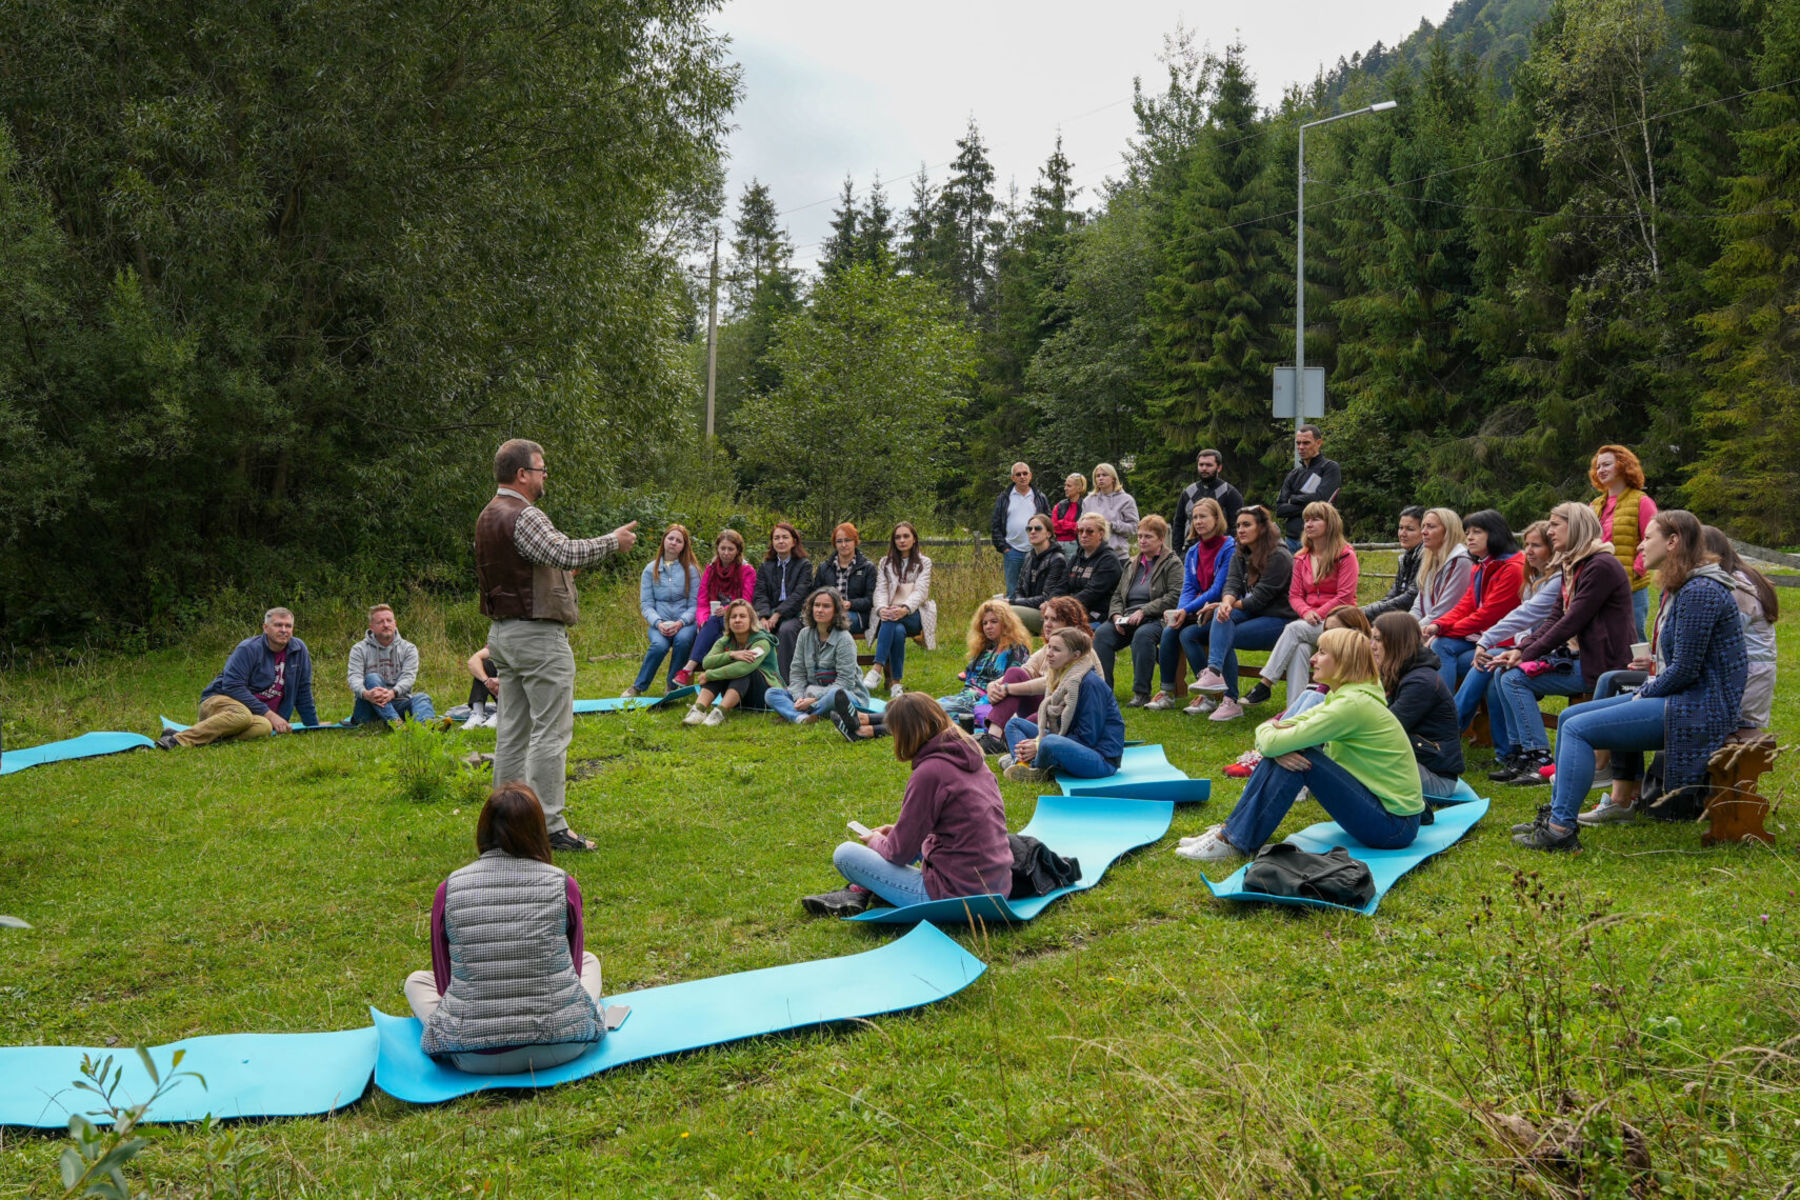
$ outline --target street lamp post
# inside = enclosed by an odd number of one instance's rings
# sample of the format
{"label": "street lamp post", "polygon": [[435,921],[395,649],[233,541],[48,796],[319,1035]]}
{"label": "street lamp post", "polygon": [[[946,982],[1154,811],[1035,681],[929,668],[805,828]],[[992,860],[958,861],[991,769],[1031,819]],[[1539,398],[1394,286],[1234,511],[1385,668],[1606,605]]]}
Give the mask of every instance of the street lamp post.
{"label": "street lamp post", "polygon": [[[1305,136],[1306,129],[1360,115],[1387,111],[1397,107],[1397,101],[1387,100],[1363,108],[1300,124],[1297,163],[1297,225],[1295,369],[1294,382],[1295,430],[1296,439],[1304,422],[1305,370],[1304,232]],[[1297,447],[1294,453],[1296,467],[1301,464]]]}

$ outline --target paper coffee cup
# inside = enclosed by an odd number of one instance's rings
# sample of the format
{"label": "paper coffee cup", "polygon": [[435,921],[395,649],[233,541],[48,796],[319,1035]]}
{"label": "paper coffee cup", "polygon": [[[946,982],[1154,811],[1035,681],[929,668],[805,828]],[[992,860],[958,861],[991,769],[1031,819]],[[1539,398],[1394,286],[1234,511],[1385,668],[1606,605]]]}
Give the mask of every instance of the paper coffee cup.
{"label": "paper coffee cup", "polygon": [[1651,646],[1649,642],[1638,642],[1631,645],[1631,651],[1634,659],[1649,659],[1651,651]]}

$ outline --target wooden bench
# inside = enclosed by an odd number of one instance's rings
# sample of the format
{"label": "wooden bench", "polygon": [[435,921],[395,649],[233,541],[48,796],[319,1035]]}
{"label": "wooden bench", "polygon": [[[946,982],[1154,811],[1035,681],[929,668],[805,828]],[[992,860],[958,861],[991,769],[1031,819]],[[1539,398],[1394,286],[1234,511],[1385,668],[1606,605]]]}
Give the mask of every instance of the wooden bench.
{"label": "wooden bench", "polygon": [[1776,740],[1765,732],[1745,739],[1728,741],[1710,757],[1708,765],[1708,792],[1703,816],[1711,823],[1702,837],[1702,846],[1750,841],[1773,845],[1776,839],[1763,827],[1770,803],[1757,791],[1760,778],[1773,767],[1778,753]]}
{"label": "wooden bench", "polygon": [[[1480,747],[1491,747],[1493,743],[1487,704],[1484,699],[1479,705],[1467,733],[1473,745]],[[1560,713],[1541,712],[1544,727],[1548,730],[1556,730]],[[1592,700],[1592,693],[1582,693],[1568,698],[1569,702],[1564,711],[1578,704]]]}

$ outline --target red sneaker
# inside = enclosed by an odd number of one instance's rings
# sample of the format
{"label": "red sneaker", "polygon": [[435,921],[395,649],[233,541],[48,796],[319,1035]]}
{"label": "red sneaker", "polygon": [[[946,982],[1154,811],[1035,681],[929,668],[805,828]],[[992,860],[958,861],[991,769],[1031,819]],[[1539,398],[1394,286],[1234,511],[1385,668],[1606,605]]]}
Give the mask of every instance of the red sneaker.
{"label": "red sneaker", "polygon": [[685,687],[691,685],[693,672],[684,668],[676,673],[674,677],[674,683],[679,687]]}

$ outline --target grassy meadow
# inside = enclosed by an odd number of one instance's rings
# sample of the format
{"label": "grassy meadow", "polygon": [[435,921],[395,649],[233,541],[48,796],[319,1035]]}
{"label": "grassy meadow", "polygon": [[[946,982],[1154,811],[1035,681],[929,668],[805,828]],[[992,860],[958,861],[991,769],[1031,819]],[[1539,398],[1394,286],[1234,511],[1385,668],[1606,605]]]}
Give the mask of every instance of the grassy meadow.
{"label": "grassy meadow", "polygon": [[[1800,1174],[1800,916],[1799,825],[1775,813],[1778,847],[1700,849],[1698,827],[1646,824],[1590,831],[1575,858],[1517,851],[1506,830],[1548,799],[1548,788],[1487,787],[1488,751],[1470,753],[1470,775],[1495,807],[1469,838],[1399,882],[1374,918],[1214,903],[1173,842],[1223,818],[1242,787],[1219,773],[1248,744],[1251,726],[1128,709],[1127,736],[1163,744],[1172,763],[1216,782],[1210,805],[1179,809],[1167,840],[1116,863],[1104,881],[1021,928],[954,933],[991,969],[950,1001],[865,1023],[723,1046],[536,1093],[488,1093],[429,1109],[370,1094],[332,1117],[235,1125],[249,1194],[272,1196],[1626,1196],[1776,1196]],[[0,780],[0,908],[35,928],[0,931],[0,1044],[153,1044],[210,1032],[335,1030],[365,1023],[368,1005],[403,1013],[402,978],[430,961],[426,927],[434,886],[473,855],[474,809],[466,793],[418,803],[401,786],[402,737],[359,731],[51,765]],[[698,731],[670,711],[578,718],[570,760],[571,823],[600,842],[596,854],[560,857],[586,895],[587,937],[612,992],[855,952],[894,935],[803,915],[797,897],[838,885],[829,860],[847,819],[891,820],[907,776],[886,743],[851,748],[827,725],[793,728],[756,714]],[[179,648],[84,658],[0,675],[6,746],[25,746],[98,728],[154,732],[159,711],[185,721],[231,645],[255,630],[264,601],[241,597]],[[633,579],[591,581],[575,636],[580,696],[614,695],[630,681],[643,646]],[[468,691],[462,662],[486,634],[472,602],[391,596],[427,664],[420,684],[446,710]],[[1000,584],[995,556],[948,551],[938,575],[942,647],[908,656],[907,684],[935,694],[952,690],[967,613]],[[137,1173],[155,1196],[211,1195],[220,1178],[221,1132],[156,1126]],[[321,718],[348,715],[342,665],[369,597],[293,601],[314,656]],[[1585,1149],[1563,1174],[1529,1165],[1498,1131],[1509,1113],[1540,1121],[1559,1112],[1586,1120]],[[0,1129],[0,1196],[56,1196],[57,1135]],[[1776,732],[1796,741],[1800,633],[1783,621]],[[1012,829],[1031,818],[1036,788],[1002,782]],[[1779,800],[1796,791],[1792,747],[1764,789]],[[492,748],[492,731],[442,735],[459,752]],[[1652,1177],[1633,1176],[1629,1127],[1642,1134]],[[1284,830],[1322,819],[1302,803]]]}

